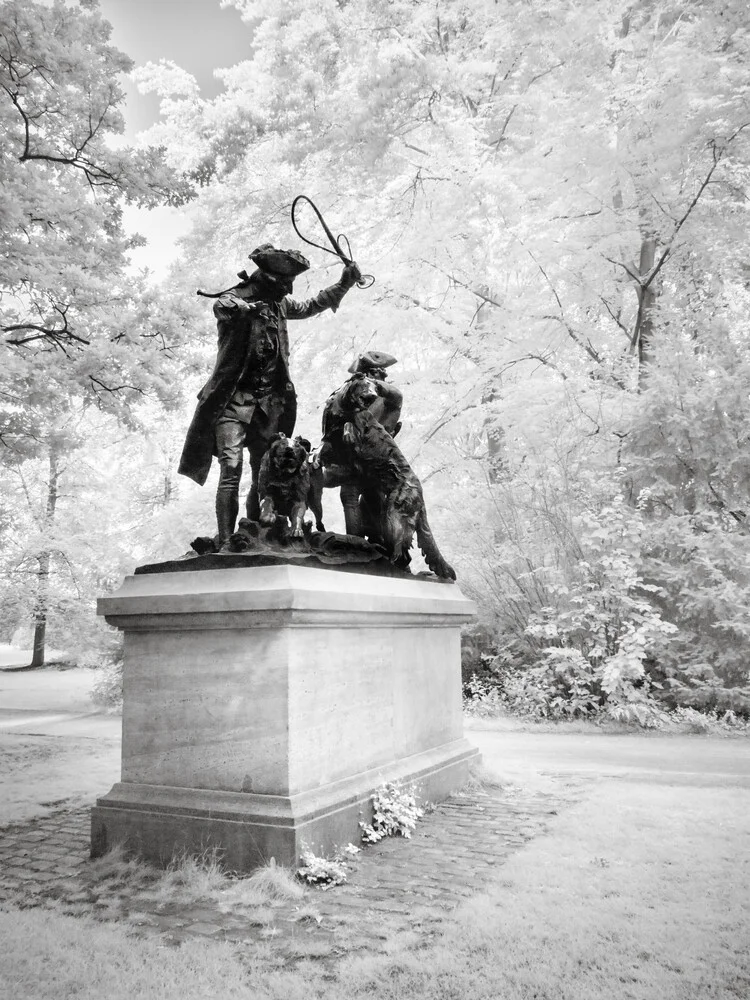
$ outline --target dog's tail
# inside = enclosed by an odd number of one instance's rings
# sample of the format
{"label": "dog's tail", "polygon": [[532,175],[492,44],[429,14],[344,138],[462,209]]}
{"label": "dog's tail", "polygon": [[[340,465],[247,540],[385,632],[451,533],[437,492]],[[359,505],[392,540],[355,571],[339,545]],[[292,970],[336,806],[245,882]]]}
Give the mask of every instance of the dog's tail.
{"label": "dog's tail", "polygon": [[416,525],[417,542],[430,570],[442,579],[456,579],[455,571],[443,557],[439,550],[429,525],[424,507],[422,507]]}

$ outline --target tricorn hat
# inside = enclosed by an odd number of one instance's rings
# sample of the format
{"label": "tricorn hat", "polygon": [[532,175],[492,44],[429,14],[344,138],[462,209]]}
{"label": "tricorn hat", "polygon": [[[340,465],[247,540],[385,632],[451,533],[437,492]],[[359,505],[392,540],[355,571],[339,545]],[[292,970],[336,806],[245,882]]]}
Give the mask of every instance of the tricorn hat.
{"label": "tricorn hat", "polygon": [[294,250],[282,250],[275,248],[270,244],[263,244],[249,254],[249,259],[253,261],[260,270],[273,276],[295,277],[309,269],[310,263],[302,254]]}
{"label": "tricorn hat", "polygon": [[348,369],[348,373],[355,373],[359,371],[365,372],[369,369],[386,368],[391,366],[397,362],[397,359],[391,355],[384,352],[376,351],[368,351],[357,356]]}

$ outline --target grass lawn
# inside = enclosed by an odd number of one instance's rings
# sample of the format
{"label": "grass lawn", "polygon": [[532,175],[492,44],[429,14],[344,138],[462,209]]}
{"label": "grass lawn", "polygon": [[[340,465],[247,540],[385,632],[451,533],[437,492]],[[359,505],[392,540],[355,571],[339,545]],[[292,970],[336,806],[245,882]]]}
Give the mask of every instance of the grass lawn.
{"label": "grass lawn", "polygon": [[594,786],[584,801],[560,815],[550,833],[530,843],[497,872],[499,880],[456,911],[438,940],[416,949],[392,938],[388,955],[357,955],[332,963],[303,962],[285,969],[274,967],[273,941],[261,948],[191,940],[178,948],[165,947],[156,935],[137,938],[119,926],[38,909],[0,912],[0,997],[16,1000],[123,1000],[137,997],[146,1000],[241,1000],[329,998],[333,1000],[427,998],[439,1000],[500,1000],[510,998],[545,1000],[743,1000],[750,995],[750,791],[737,788],[718,789],[608,781]]}

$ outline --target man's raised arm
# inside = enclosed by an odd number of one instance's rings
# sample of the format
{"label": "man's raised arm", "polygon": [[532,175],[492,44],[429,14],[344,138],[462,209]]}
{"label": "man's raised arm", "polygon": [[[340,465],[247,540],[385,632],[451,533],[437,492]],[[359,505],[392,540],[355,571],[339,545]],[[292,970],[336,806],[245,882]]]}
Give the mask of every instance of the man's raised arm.
{"label": "man's raised arm", "polygon": [[283,300],[284,311],[287,319],[291,320],[304,319],[315,316],[329,309],[335,312],[349,289],[354,286],[361,277],[361,272],[354,262],[344,267],[341,277],[337,283],[322,290],[315,297],[305,300],[299,301],[287,295]]}

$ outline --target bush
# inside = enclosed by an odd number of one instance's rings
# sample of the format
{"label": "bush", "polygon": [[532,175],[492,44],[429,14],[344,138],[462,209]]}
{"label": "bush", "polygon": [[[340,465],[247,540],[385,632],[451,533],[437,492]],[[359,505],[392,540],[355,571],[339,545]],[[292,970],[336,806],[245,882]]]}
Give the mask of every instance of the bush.
{"label": "bush", "polygon": [[[629,506],[621,490],[611,495],[587,495],[586,508],[571,516],[568,531],[558,533],[567,539],[568,551],[554,572],[535,573],[538,607],[526,604],[523,631],[519,632],[517,615],[513,633],[496,637],[499,655],[474,659],[484,670],[475,672],[464,688],[469,712],[476,714],[497,714],[501,707],[516,714],[553,719],[607,716],[618,721],[657,725],[662,710],[659,705],[660,681],[654,670],[655,654],[662,654],[677,633],[676,626],[665,620],[657,603],[660,588],[646,581],[641,573],[642,547],[648,530],[643,505]],[[543,588],[539,583],[540,574],[545,580]]]}
{"label": "bush", "polygon": [[333,858],[329,859],[317,856],[311,850],[303,850],[301,857],[301,864],[296,873],[297,878],[306,884],[318,886],[324,890],[334,886],[343,884],[347,881],[349,868],[344,857],[338,854]]}
{"label": "bush", "polygon": [[495,639],[492,628],[482,622],[469,627],[463,631],[461,638],[461,662],[462,684],[464,688],[464,694],[468,696],[470,692],[468,686],[474,678],[487,679],[492,676],[492,665],[497,652]]}
{"label": "bush", "polygon": [[477,717],[486,717],[493,718],[504,714],[509,708],[505,695],[505,691],[500,685],[496,676],[484,677],[473,675],[464,686],[464,709],[467,714]]}
{"label": "bush", "polygon": [[123,697],[122,675],[123,667],[122,657],[121,656],[99,668],[97,679],[92,688],[90,696],[94,704],[101,708],[111,711],[121,710]]}
{"label": "bush", "polygon": [[402,788],[395,782],[387,782],[375,791],[371,797],[373,808],[373,820],[371,825],[360,822],[363,843],[376,843],[387,836],[402,836],[409,839],[418,821],[424,814],[424,810],[417,805],[414,793]]}

